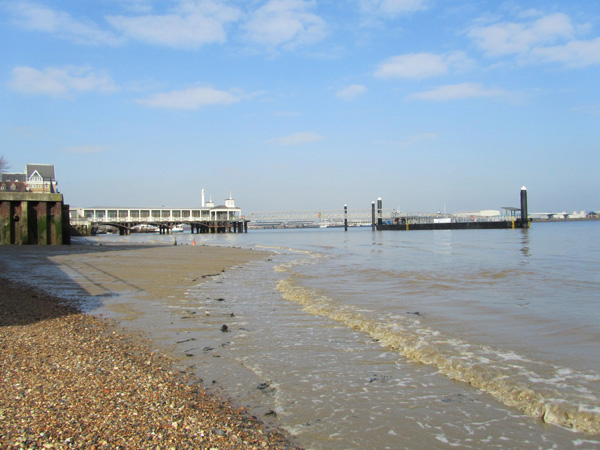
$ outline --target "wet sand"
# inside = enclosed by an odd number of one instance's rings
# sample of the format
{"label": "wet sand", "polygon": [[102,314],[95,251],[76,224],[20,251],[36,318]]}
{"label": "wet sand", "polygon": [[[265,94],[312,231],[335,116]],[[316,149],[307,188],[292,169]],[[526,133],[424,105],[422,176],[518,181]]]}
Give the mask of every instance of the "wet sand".
{"label": "wet sand", "polygon": [[[288,449],[297,448],[284,433],[268,426],[231,403],[205,391],[200,383],[173,369],[173,361],[150,350],[149,344],[122,331],[115,322],[82,313],[79,308],[41,290],[0,277],[0,378],[3,388],[0,392],[0,448],[151,448]],[[116,246],[112,248],[73,246],[71,247],[4,247],[0,265],[0,274],[11,276],[6,262],[24,257],[29,263],[47,265],[50,276],[55,268],[68,272],[77,282],[65,289],[79,289],[98,299],[118,292],[132,290],[151,297],[182,294],[187,287],[201,283],[203,278],[266,255],[246,250],[211,247],[174,246]],[[43,279],[35,283],[43,289]]]}

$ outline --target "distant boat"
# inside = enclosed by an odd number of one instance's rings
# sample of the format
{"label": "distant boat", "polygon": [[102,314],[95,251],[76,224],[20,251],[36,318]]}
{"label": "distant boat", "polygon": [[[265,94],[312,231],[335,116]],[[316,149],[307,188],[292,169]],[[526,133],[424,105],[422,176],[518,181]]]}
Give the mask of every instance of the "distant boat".
{"label": "distant boat", "polygon": [[135,233],[157,233],[159,232],[159,228],[153,225],[144,224],[140,224],[133,227],[132,227],[131,231]]}
{"label": "distant boat", "polygon": [[342,222],[335,222],[329,220],[329,219],[325,219],[319,223],[319,228],[341,227],[344,225]]}
{"label": "distant boat", "polygon": [[174,225],[171,230],[174,233],[178,232],[182,232],[184,231],[183,224],[178,224],[180,225]]}

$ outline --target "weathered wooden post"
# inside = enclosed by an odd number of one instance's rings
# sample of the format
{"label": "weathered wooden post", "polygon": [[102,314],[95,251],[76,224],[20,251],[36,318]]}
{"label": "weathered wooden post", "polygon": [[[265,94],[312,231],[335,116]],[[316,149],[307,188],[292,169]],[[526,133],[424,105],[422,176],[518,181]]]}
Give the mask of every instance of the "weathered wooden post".
{"label": "weathered wooden post", "polygon": [[527,190],[525,186],[524,185],[521,189],[520,195],[521,209],[521,228],[528,228],[529,226],[528,214],[527,195]]}
{"label": "weathered wooden post", "polygon": [[344,205],[344,227],[345,231],[348,231],[348,218],[347,205]]}
{"label": "weathered wooden post", "polygon": [[371,214],[372,218],[372,231],[375,231],[375,202],[372,202]]}

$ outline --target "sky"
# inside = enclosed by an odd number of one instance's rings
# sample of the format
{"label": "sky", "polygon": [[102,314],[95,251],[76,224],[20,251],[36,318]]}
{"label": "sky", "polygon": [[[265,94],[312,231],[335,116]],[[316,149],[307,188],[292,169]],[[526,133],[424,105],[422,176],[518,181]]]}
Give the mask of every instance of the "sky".
{"label": "sky", "polygon": [[54,164],[60,191],[70,206],[199,207],[202,189],[218,205],[231,195],[244,213],[293,210],[368,209],[381,196],[384,207],[406,212],[471,211],[519,205],[520,187],[527,186],[530,212],[600,210],[600,3],[596,0],[479,0],[59,0],[0,0],[0,154],[8,161],[11,171],[22,172],[27,163]]}

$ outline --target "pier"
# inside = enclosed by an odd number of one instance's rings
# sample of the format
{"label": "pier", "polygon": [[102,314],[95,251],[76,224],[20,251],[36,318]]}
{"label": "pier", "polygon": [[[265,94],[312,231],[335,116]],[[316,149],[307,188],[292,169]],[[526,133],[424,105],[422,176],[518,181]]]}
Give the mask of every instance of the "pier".
{"label": "pier", "polygon": [[372,228],[379,231],[390,230],[408,231],[413,230],[443,230],[484,229],[504,229],[529,228],[531,221],[528,215],[527,196],[527,189],[523,186],[520,192],[520,208],[508,207],[503,208],[510,215],[498,216],[484,216],[472,214],[455,215],[433,214],[412,215],[395,213],[390,216],[384,217],[381,198],[377,200],[377,213],[375,209],[375,201],[372,205]]}
{"label": "pier", "polygon": [[373,231],[378,230],[421,230],[454,229],[475,229],[528,228],[532,221],[527,212],[527,192],[524,187],[521,191],[521,207],[502,207],[503,213],[499,211],[478,211],[450,214],[414,212],[401,212],[396,209],[384,209],[382,199],[372,202],[371,209],[348,209],[346,204],[343,209],[251,212],[246,216],[250,228],[271,229],[318,228],[326,228],[371,227]]}
{"label": "pier", "polygon": [[241,210],[233,206],[224,206],[197,208],[139,208],[105,207],[71,208],[70,213],[70,225],[81,235],[90,235],[95,233],[99,226],[110,226],[118,229],[120,235],[128,235],[134,232],[143,232],[152,229],[161,234],[172,234],[174,226],[189,225],[192,233],[244,233],[248,231],[248,221],[240,215]]}
{"label": "pier", "polygon": [[100,226],[110,226],[118,229],[120,235],[128,235],[134,232],[157,232],[161,234],[172,234],[175,227],[186,225],[190,226],[192,234],[217,233],[246,233],[248,229],[248,221],[241,214],[241,208],[235,206],[235,202],[231,195],[225,200],[223,205],[214,206],[212,199],[205,203],[204,188],[201,192],[201,206],[191,208],[141,207],[130,208],[124,207],[95,207],[71,208],[69,214],[72,228],[80,235],[94,235]]}

